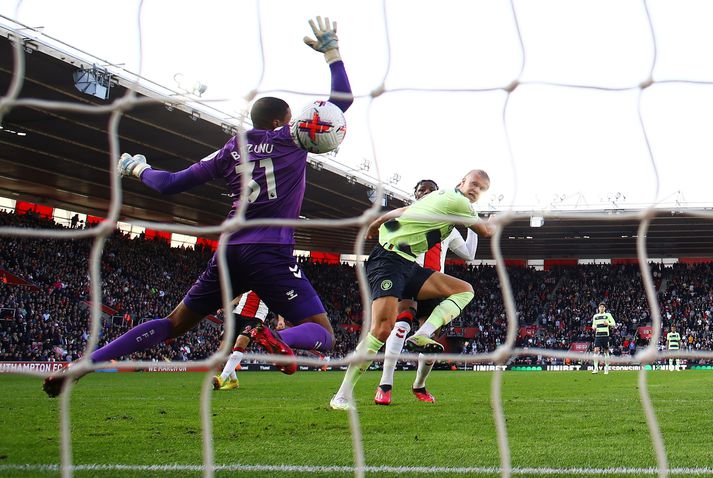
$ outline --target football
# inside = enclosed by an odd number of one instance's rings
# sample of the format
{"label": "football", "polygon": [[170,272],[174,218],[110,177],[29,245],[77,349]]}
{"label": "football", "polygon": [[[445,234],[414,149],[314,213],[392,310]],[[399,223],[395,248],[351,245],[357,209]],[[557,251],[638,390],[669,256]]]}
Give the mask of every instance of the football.
{"label": "football", "polygon": [[335,150],[342,142],[346,133],[346,123],[343,113],[339,107],[327,101],[316,101],[304,109],[297,117],[292,120],[290,127],[293,140],[301,148],[313,153],[325,153]]}

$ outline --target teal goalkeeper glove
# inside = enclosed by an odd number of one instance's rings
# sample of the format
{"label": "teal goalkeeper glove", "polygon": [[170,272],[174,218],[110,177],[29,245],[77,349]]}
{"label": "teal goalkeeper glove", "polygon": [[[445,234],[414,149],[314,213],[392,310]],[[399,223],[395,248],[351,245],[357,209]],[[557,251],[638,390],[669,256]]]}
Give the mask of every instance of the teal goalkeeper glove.
{"label": "teal goalkeeper glove", "polygon": [[152,167],[147,162],[145,156],[138,154],[133,156],[127,153],[123,153],[118,164],[118,170],[122,177],[130,176],[134,176],[140,179],[141,175],[146,169],[150,169]]}
{"label": "teal goalkeeper glove", "polygon": [[303,39],[304,43],[313,49],[324,54],[326,62],[330,64],[341,60],[338,44],[337,29],[337,24],[336,20],[333,25],[327,17],[323,23],[321,16],[316,16],[317,24],[312,20],[309,21],[310,26],[317,40],[307,36]]}

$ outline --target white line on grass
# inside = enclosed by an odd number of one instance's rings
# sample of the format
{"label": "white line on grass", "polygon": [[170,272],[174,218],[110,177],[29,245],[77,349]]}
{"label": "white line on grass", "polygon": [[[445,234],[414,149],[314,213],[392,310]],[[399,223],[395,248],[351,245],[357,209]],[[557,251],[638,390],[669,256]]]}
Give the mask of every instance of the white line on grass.
{"label": "white line on grass", "polygon": [[[512,473],[516,475],[524,474],[545,475],[567,474],[578,475],[610,475],[614,474],[637,475],[651,475],[659,473],[656,468],[628,468],[624,467],[602,468],[550,468],[513,468]],[[260,471],[271,472],[326,473],[353,473],[356,469],[352,466],[310,466],[288,465],[254,465],[232,464],[230,465],[216,465],[213,470],[220,471],[245,472],[256,472]],[[441,473],[460,474],[498,474],[502,471],[497,467],[418,467],[396,466],[367,466],[364,471],[371,473],[412,474],[437,474]],[[143,472],[156,471],[160,472],[191,471],[202,471],[206,468],[202,465],[154,465],[84,464],[71,467],[75,471],[126,471]],[[0,471],[56,472],[61,470],[61,466],[57,464],[0,464]],[[669,475],[713,475],[713,468],[670,468]]]}

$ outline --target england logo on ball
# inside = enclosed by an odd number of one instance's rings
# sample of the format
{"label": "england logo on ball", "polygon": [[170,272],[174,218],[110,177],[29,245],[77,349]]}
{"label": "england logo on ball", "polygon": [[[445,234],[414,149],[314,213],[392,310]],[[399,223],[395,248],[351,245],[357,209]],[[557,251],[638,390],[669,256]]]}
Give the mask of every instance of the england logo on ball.
{"label": "england logo on ball", "polygon": [[346,122],[342,110],[332,103],[325,101],[315,101],[301,112],[292,122],[290,126],[292,138],[299,147],[313,153],[325,153],[335,150],[342,142],[346,133]]}

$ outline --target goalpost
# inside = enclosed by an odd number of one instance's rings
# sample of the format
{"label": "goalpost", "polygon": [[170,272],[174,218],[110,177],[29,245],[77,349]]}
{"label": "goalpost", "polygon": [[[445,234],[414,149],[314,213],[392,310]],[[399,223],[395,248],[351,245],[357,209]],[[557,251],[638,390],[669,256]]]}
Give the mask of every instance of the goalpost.
{"label": "goalpost", "polygon": [[[73,103],[61,103],[21,97],[26,60],[22,42],[15,40],[13,82],[0,101],[0,118],[13,108],[35,108],[47,111],[69,111],[90,114],[110,114],[108,131],[110,156],[106,166],[110,173],[111,201],[106,220],[92,229],[56,231],[0,227],[0,237],[67,238],[92,238],[94,242],[90,255],[91,313],[91,331],[86,351],[94,350],[98,342],[101,320],[101,256],[105,242],[116,228],[122,204],[122,183],[115,165],[121,153],[118,134],[118,123],[124,113],[143,103],[175,103],[175,97],[139,98],[130,88],[125,96],[105,106],[91,106]],[[653,334],[649,345],[634,356],[611,357],[610,364],[651,364],[660,359],[677,358],[713,359],[713,352],[658,351],[662,322],[652,275],[647,263],[647,232],[655,211],[655,202],[632,213],[612,215],[545,212],[541,214],[545,221],[552,218],[591,219],[606,221],[638,220],[637,255],[653,324]],[[530,217],[529,213],[507,211],[497,216],[495,233],[491,242],[507,317],[507,338],[494,352],[469,355],[444,354],[438,358],[462,364],[490,363],[503,364],[513,357],[530,355],[591,362],[592,354],[544,349],[518,349],[515,344],[519,326],[515,301],[501,248],[503,229],[516,220]],[[527,56],[526,41],[521,33],[517,2],[511,2],[512,20],[522,58],[520,72],[508,82],[492,89],[506,93],[502,108],[502,123],[514,177],[517,169],[511,144],[508,116],[513,100],[513,93],[523,86],[535,84],[574,90],[592,88],[605,92],[638,91],[638,114],[643,138],[656,184],[656,198],[659,190],[659,171],[641,108],[642,94],[657,83],[653,76],[657,56],[652,59],[648,77],[635,86],[611,88],[583,85],[524,81],[522,76]],[[208,233],[221,233],[218,249],[224,309],[229,310],[232,293],[228,278],[225,252],[227,235],[246,224],[244,213],[247,203],[242,196],[240,211],[229,221],[209,229],[169,223],[137,222],[133,224],[148,228],[195,236]],[[503,477],[509,477],[518,472],[512,465],[502,394],[503,371],[497,367],[493,375],[490,397],[500,456],[500,467],[496,471]],[[382,181],[376,191],[372,207],[359,216],[339,221],[320,219],[274,222],[308,228],[359,226],[360,232],[354,253],[358,258],[364,255],[364,233],[369,223],[378,216],[385,189]],[[657,474],[662,478],[670,474],[665,445],[649,392],[647,371],[642,367],[638,377],[639,392],[657,462]],[[202,383],[201,409],[203,464],[195,468],[207,478],[213,477],[216,469],[225,469],[214,463],[211,399],[211,374],[207,373]],[[73,465],[69,407],[74,382],[67,380],[60,400],[61,474],[67,478],[83,467]],[[358,410],[349,410],[349,418],[352,434],[355,477],[363,477],[370,468],[365,459]],[[230,352],[231,344],[225,342],[219,351],[206,360],[180,363],[189,368],[216,368]],[[386,86],[388,67],[385,76],[363,99],[372,107],[373,99],[395,93]],[[72,377],[102,367],[88,362],[88,352],[79,364],[67,372]],[[369,304],[363,264],[358,264],[357,273],[363,304]],[[652,33],[653,48],[656,52],[656,36],[646,0],[641,0],[642,13]],[[366,353],[329,362],[332,366],[364,361]],[[124,362],[121,367],[138,369],[153,366],[154,362]],[[388,2],[382,1],[383,21],[388,39],[389,31]],[[365,306],[362,339],[370,328],[370,308]],[[315,358],[298,357],[299,364],[322,365],[322,361]],[[253,98],[264,91],[259,83],[246,97]],[[246,123],[236,128],[244,146]],[[235,323],[226,320],[226,335],[232,336]],[[261,356],[278,363],[286,362],[282,356]],[[248,176],[243,175],[243,195],[247,193]],[[405,354],[404,359],[417,360],[417,355]],[[680,83],[708,83],[683,79]],[[380,177],[378,160],[375,174]],[[713,215],[696,213],[708,219]],[[246,354],[245,359],[253,359],[255,355]],[[475,88],[467,91],[483,91]]]}

